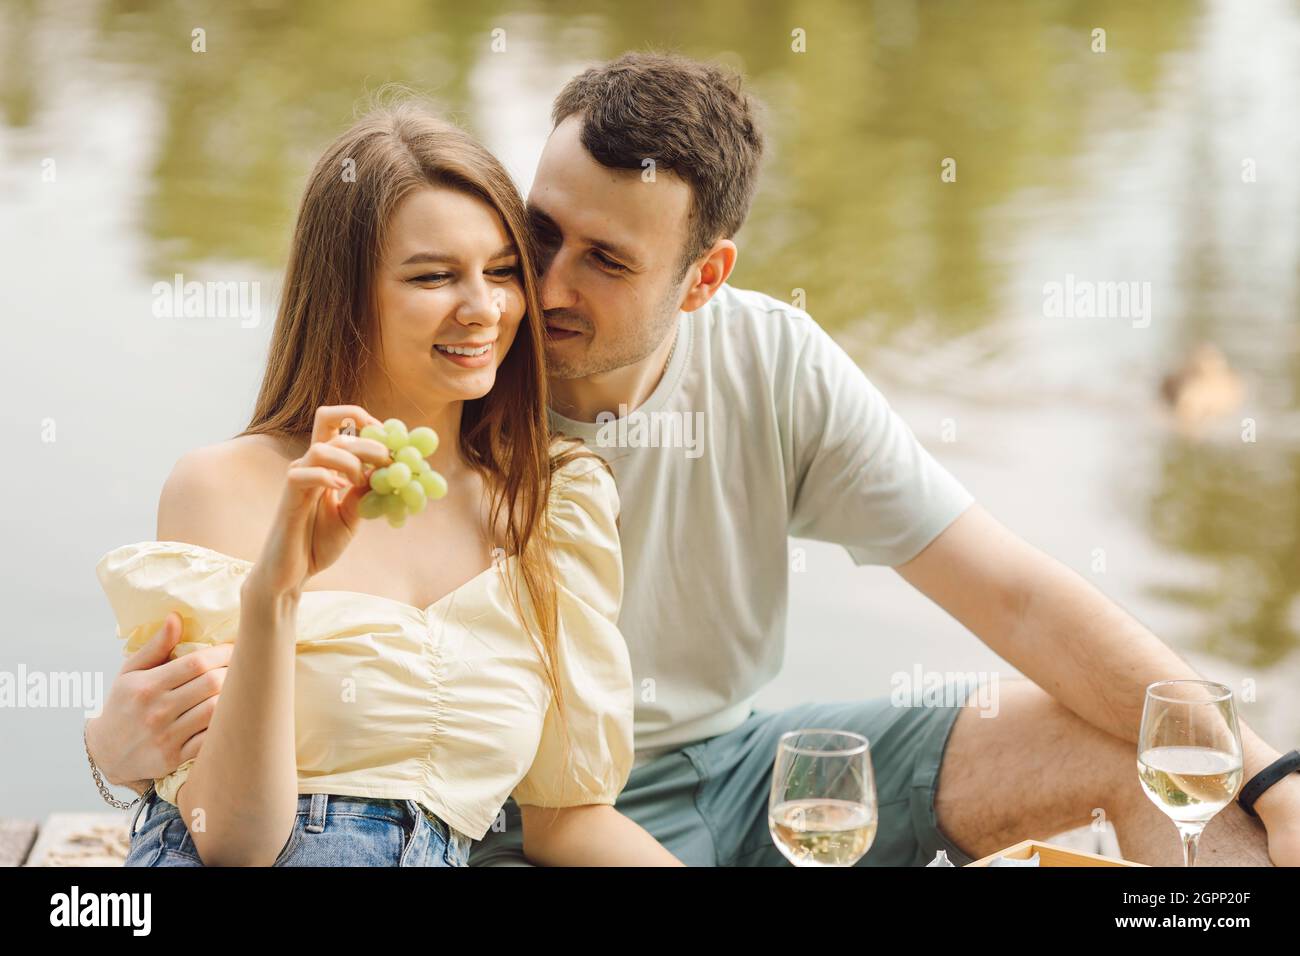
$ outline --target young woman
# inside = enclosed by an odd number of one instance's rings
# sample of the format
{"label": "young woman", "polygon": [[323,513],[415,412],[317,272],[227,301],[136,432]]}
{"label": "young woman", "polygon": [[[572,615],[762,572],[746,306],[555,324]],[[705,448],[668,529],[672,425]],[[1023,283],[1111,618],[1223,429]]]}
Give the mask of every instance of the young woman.
{"label": "young woman", "polygon": [[[132,652],[174,611],[186,628],[178,651],[233,640],[234,650],[201,751],[155,785],[134,821],[128,865],[466,865],[470,840],[483,838],[509,795],[522,805],[525,853],[539,865],[680,863],[612,805],[631,769],[631,666],[616,621],[622,589],[615,486],[599,459],[548,434],[541,315],[521,199],[501,164],[467,134],[407,103],[374,111],[337,139],[315,166],[302,199],[268,365],[250,424],[238,437],[182,456],[161,492],[156,541],[121,546],[101,559],[97,571]],[[389,460],[383,443],[346,433],[393,418],[434,429],[442,441],[430,460],[450,490],[399,528],[358,516],[370,471]]]}

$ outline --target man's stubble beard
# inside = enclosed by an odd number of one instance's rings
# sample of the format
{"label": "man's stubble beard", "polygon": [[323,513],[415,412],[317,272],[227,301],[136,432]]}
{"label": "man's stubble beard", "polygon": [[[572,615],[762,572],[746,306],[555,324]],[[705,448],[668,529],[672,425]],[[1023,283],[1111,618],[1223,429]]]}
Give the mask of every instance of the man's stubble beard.
{"label": "man's stubble beard", "polygon": [[641,361],[654,352],[673,331],[676,325],[678,313],[676,306],[678,295],[677,283],[673,283],[656,309],[652,322],[635,327],[633,332],[626,333],[608,348],[593,354],[589,349],[572,360],[562,355],[553,357],[549,349],[547,356],[547,373],[549,377],[564,380],[584,378],[620,369]]}

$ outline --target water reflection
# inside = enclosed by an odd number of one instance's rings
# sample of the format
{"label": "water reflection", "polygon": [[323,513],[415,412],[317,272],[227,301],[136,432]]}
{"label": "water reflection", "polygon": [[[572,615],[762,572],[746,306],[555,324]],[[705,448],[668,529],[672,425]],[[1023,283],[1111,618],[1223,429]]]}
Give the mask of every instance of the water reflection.
{"label": "water reflection", "polygon": [[1300,510],[1297,506],[1296,477],[1300,472],[1300,454],[1293,449],[1254,447],[1249,457],[1234,448],[1206,448],[1173,443],[1165,452],[1158,481],[1159,492],[1151,503],[1151,526],[1161,544],[1211,562],[1216,572],[1210,580],[1194,588],[1152,586],[1152,594],[1184,603],[1203,611],[1202,647],[1210,652],[1261,668],[1274,664],[1294,648],[1300,599]]}
{"label": "water reflection", "polygon": [[[632,47],[667,46],[741,66],[769,107],[770,158],[735,282],[787,299],[800,288],[815,316],[865,356],[902,341],[925,389],[957,387],[937,373],[936,355],[964,344],[973,361],[961,371],[984,395],[1001,385],[1035,400],[1013,368],[1037,368],[1048,381],[1079,367],[1097,392],[1153,393],[1159,369],[1201,339],[1216,340],[1252,383],[1251,414],[1267,425],[1259,443],[1189,443],[1153,425],[1147,437],[1162,446],[1145,532],[1163,546],[1216,568],[1213,586],[1191,590],[1162,583],[1157,568],[1147,591],[1154,600],[1177,600],[1204,611],[1203,649],[1268,666],[1296,647],[1300,437],[1293,426],[1300,370],[1296,338],[1297,190],[1284,181],[1300,164],[1293,107],[1258,87],[1234,93],[1254,103],[1265,133],[1222,133],[1231,119],[1207,106],[1212,89],[1231,88],[1247,59],[1295,42],[1300,20],[1294,4],[1255,4],[1227,58],[1220,56],[1228,6],[1167,0],[1060,3],[783,2],[535,3],[503,2],[268,2],[200,6],[118,0],[102,3],[5,0],[0,31],[0,99],[7,153],[27,163],[79,135],[76,111],[47,115],[72,77],[94,76],[95,90],[82,110],[134,109],[151,138],[132,222],[120,225],[122,239],[144,239],[139,269],[149,280],[232,261],[278,272],[305,172],[320,148],[347,122],[363,92],[393,80],[424,90],[486,138],[526,186],[551,94],[579,65]],[[1173,304],[1151,335],[1051,330],[1035,310],[1042,283],[1064,273],[1127,279],[1110,250],[1109,226],[1087,233],[1086,217],[1121,205],[1130,212],[1125,230],[1174,263],[1161,300]],[[1190,129],[1189,148],[1140,166],[1151,130]],[[1265,172],[1249,190],[1222,167],[1253,151]],[[1296,90],[1295,57],[1270,65],[1274,84]],[[23,249],[10,240],[18,297],[42,294],[21,284]],[[1106,29],[1107,53],[1091,51],[1090,30]],[[957,159],[957,182],[939,179],[944,157]],[[794,28],[806,30],[807,54],[790,50]],[[1136,355],[1126,368],[1150,380],[1121,381],[1114,370]],[[206,53],[190,50],[195,27],[205,30]],[[1129,163],[1129,195],[1110,191]],[[493,29],[504,29],[506,52],[491,52]],[[1137,261],[1139,276],[1162,270],[1155,259]],[[1123,449],[1097,449],[1120,462]]]}

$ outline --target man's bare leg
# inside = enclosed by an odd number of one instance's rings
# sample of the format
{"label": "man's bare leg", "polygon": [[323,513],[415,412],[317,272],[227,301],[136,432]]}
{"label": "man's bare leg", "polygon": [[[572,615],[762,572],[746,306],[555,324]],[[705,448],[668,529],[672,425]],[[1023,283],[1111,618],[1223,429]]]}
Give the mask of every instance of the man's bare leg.
{"label": "man's bare leg", "polygon": [[[1136,768],[1136,746],[1093,727],[1027,679],[999,681],[997,716],[983,717],[976,704],[967,704],[953,726],[938,779],[936,810],[939,828],[965,852],[977,859],[1025,839],[1044,839],[1093,821],[1097,807],[1115,827],[1122,853],[1127,860],[1159,866],[1182,866],[1182,848],[1176,828],[1141,791]],[[1265,828],[1233,803],[1209,822],[1199,843],[1198,866],[1269,866]]]}

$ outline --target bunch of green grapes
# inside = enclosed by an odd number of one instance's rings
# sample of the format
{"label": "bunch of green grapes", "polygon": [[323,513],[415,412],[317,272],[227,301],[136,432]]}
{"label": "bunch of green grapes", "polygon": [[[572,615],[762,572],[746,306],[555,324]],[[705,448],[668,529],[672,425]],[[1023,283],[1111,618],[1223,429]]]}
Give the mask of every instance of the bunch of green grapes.
{"label": "bunch of green grapes", "polygon": [[404,524],[408,514],[418,514],[424,510],[429,499],[440,500],[447,492],[446,480],[425,460],[438,448],[438,436],[432,428],[422,426],[409,431],[401,419],[389,418],[382,427],[368,424],[361,432],[361,437],[377,440],[386,446],[392,454],[392,462],[387,466],[375,469],[370,476],[370,489],[359,502],[360,516],[370,519],[386,516],[391,527],[398,528]]}

